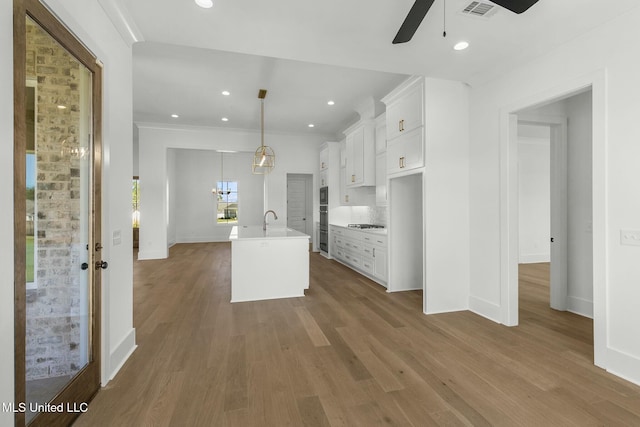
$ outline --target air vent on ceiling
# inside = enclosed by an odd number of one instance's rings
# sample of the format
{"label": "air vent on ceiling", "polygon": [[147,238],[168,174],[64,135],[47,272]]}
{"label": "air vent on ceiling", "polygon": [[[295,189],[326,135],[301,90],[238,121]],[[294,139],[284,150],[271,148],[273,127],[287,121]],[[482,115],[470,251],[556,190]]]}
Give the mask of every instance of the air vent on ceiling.
{"label": "air vent on ceiling", "polygon": [[460,12],[466,15],[478,17],[488,18],[493,15],[497,10],[496,6],[488,2],[482,1],[472,1]]}

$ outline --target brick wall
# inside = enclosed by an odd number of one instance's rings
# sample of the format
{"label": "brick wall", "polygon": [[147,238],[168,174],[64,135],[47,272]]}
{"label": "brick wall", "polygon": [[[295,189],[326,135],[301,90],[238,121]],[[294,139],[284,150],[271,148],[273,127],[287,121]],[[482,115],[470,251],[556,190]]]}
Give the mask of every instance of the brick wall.
{"label": "brick wall", "polygon": [[27,380],[72,375],[81,368],[80,341],[81,330],[80,321],[81,276],[87,273],[80,269],[79,261],[86,247],[80,236],[80,162],[88,160],[73,155],[79,146],[78,137],[80,114],[80,64],[35,24],[29,23],[27,27],[27,78],[37,80],[36,155],[36,240],[37,262],[35,267],[36,289],[27,290],[26,341],[26,368]]}

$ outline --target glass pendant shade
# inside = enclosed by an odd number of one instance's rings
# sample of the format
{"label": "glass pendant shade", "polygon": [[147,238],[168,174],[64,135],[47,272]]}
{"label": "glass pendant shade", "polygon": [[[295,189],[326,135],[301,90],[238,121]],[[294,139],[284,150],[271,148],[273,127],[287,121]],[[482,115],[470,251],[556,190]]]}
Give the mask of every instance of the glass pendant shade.
{"label": "glass pendant shade", "polygon": [[261,89],[258,96],[261,100],[261,144],[255,152],[252,164],[252,174],[267,174],[271,172],[275,165],[275,155],[272,148],[264,145],[264,100],[267,90]]}

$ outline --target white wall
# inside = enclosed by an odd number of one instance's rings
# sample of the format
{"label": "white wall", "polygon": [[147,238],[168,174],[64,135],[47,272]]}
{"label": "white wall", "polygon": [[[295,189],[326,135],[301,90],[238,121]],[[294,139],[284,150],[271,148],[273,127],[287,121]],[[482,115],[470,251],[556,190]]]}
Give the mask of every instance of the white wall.
{"label": "white wall", "polygon": [[180,202],[179,197],[179,186],[178,182],[179,177],[178,168],[178,150],[170,149],[167,152],[167,199],[168,205],[167,218],[167,241],[169,247],[177,243],[177,228],[180,220],[178,219]]}
{"label": "white wall", "polygon": [[[203,150],[229,150],[253,153],[260,143],[260,135],[258,131],[216,128],[174,127],[149,124],[138,124],[139,130],[141,209],[140,242],[139,259],[167,258],[168,254],[167,222],[168,218],[167,191],[168,172],[167,163],[167,149],[172,148]],[[326,139],[322,136],[312,137],[299,135],[267,133],[265,135],[265,143],[274,149],[276,156],[276,165],[273,171],[265,177],[265,185],[266,189],[263,210],[272,209],[276,211],[279,219],[270,223],[286,226],[286,173],[306,173],[314,175],[314,188],[317,188],[318,160],[319,145]],[[314,199],[314,222],[319,219],[315,214],[318,210],[316,197]],[[261,217],[257,223],[263,222]]]}
{"label": "white wall", "polygon": [[263,207],[264,180],[262,175],[251,174],[251,163],[253,159],[253,153],[221,153],[211,150],[194,150],[178,149],[177,153],[176,176],[175,200],[178,207],[176,211],[176,234],[178,243],[204,242],[227,241],[232,225],[217,224],[216,213],[216,195],[211,192],[221,180],[238,182],[239,205],[238,225],[262,224],[264,212]]}
{"label": "white wall", "polygon": [[[135,345],[135,333],[132,320],[132,266],[131,251],[132,241],[130,191],[132,168],[131,128],[132,106],[131,48],[125,44],[95,0],[66,0],[63,5],[59,0],[45,0],[46,5],[104,62],[103,121],[104,165],[103,178],[103,257],[111,266],[103,273],[102,366],[102,383],[106,383],[133,350]],[[0,7],[0,98],[0,138],[3,142],[0,149],[0,201],[2,220],[0,224],[0,283],[0,345],[6,349],[13,348],[13,216],[13,125],[12,0],[2,0]],[[12,351],[1,351],[0,356],[0,401],[13,402],[13,388],[14,368]],[[0,425],[13,425],[13,414],[0,412]],[[112,235],[117,231],[121,232],[122,243],[113,245]]]}
{"label": "white wall", "polygon": [[506,137],[500,124],[506,112],[545,97],[557,97],[595,81],[598,90],[594,92],[593,104],[594,110],[593,195],[595,359],[596,363],[617,374],[640,383],[640,342],[635,325],[640,324],[640,312],[636,309],[640,297],[640,262],[640,247],[620,245],[620,229],[640,229],[640,198],[628,196],[640,194],[640,171],[635,164],[640,155],[640,128],[636,125],[640,113],[640,87],[637,83],[637,76],[640,72],[640,57],[631,54],[640,35],[640,9],[637,8],[585,35],[574,39],[523,67],[505,73],[500,79],[472,89],[471,94],[470,190],[471,216],[471,309],[496,321],[505,321],[510,315],[500,284],[504,282],[506,267],[501,256],[509,247],[501,247],[501,223],[506,224],[507,216],[500,199],[501,184],[501,140]]}
{"label": "white wall", "polygon": [[[519,263],[550,262],[550,256],[550,130],[548,126],[521,125],[518,128],[518,154],[519,218]],[[546,137],[541,137],[536,134],[546,130]],[[539,128],[539,130],[530,128]]]}
{"label": "white wall", "polygon": [[425,313],[434,313],[468,309],[469,279],[469,97],[468,87],[463,83],[437,79],[425,78],[425,157],[424,188],[426,285],[425,305],[424,309]]}
{"label": "white wall", "polygon": [[[1,0],[0,5],[0,70],[0,142],[0,208],[0,253],[4,254],[0,258],[0,347],[4,350],[0,352],[0,402],[14,402],[14,329],[14,271],[13,244],[14,240],[13,225],[13,4],[11,0]],[[7,426],[14,426],[14,413],[0,411],[0,425]]]}

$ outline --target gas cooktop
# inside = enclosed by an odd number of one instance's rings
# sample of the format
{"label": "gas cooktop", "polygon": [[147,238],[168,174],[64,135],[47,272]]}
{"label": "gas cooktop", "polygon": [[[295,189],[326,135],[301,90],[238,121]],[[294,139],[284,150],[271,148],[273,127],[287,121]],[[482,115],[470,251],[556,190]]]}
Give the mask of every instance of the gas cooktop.
{"label": "gas cooktop", "polygon": [[376,229],[385,228],[383,225],[367,224],[348,224],[348,227],[353,228],[363,229],[367,229],[376,228]]}

